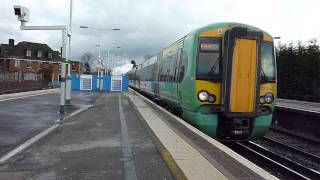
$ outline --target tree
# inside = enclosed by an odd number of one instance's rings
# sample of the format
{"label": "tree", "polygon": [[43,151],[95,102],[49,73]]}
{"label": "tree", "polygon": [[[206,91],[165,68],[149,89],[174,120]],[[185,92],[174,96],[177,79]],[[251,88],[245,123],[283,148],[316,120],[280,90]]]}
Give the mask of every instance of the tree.
{"label": "tree", "polygon": [[279,44],[277,54],[278,80],[278,97],[283,98],[312,101],[320,102],[320,76],[319,72],[320,66],[320,50],[316,40],[312,39],[304,44],[300,41],[298,41],[295,46],[293,43],[285,44]]}
{"label": "tree", "polygon": [[80,58],[84,64],[84,70],[85,74],[90,74],[91,70],[91,65],[93,62],[93,57],[94,57],[92,53],[88,52],[84,53],[83,56],[82,54]]}

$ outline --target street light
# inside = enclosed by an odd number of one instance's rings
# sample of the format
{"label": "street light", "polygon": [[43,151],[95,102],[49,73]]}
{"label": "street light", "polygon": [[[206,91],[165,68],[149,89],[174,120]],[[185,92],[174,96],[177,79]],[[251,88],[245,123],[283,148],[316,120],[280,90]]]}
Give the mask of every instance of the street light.
{"label": "street light", "polygon": [[113,30],[116,31],[121,29],[118,28],[97,28],[85,26],[80,26],[80,28],[92,29],[97,30]]}
{"label": "street light", "polygon": [[85,26],[80,26],[80,28],[88,29],[92,29],[97,31],[98,35],[98,44],[96,45],[98,48],[98,61],[97,65],[98,69],[98,77],[97,88],[101,90],[102,90],[102,87],[101,72],[102,74],[101,70],[102,66],[101,57],[101,52],[100,35],[101,31],[107,30],[118,31],[121,29],[117,28],[97,28]]}
{"label": "street light", "polygon": [[[107,65],[110,66],[110,47],[107,51]],[[122,48],[119,46],[114,47],[117,49]]]}
{"label": "street light", "polygon": [[[274,46],[274,51],[277,53],[279,53],[279,47]],[[280,36],[276,36],[272,38],[275,40],[279,40],[282,38]],[[280,45],[280,41],[278,41],[278,45]]]}
{"label": "street light", "polygon": [[121,29],[117,28],[97,28],[85,26],[80,26],[80,28],[89,29],[97,30],[98,36],[98,44],[95,46],[99,47],[98,51],[99,49],[98,59],[100,63],[101,61],[100,57],[101,59],[100,47],[101,43],[100,45],[100,31],[107,30],[117,31]]}
{"label": "street light", "polygon": [[68,34],[68,54],[66,56],[66,62],[68,65],[67,71],[66,86],[66,92],[65,101],[65,105],[71,105],[71,65],[70,61],[71,57],[71,45],[72,27],[72,14],[73,4],[73,0],[70,0],[69,20],[68,29],[69,29]]}

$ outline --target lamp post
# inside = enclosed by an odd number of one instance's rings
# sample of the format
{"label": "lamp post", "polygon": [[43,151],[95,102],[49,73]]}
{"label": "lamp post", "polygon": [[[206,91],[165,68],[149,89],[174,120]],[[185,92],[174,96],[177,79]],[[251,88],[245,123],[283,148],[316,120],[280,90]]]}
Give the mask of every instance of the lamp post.
{"label": "lamp post", "polygon": [[[107,66],[111,67],[112,69],[113,67],[110,66],[110,47],[107,51]],[[117,49],[122,48],[119,46],[114,47]]]}
{"label": "lamp post", "polygon": [[114,31],[118,31],[121,29],[117,28],[96,28],[85,26],[80,26],[80,28],[92,29],[97,31],[98,39],[98,44],[96,45],[98,48],[98,64],[97,62],[98,73],[97,88],[101,90],[102,90],[102,89],[103,84],[102,86],[101,74],[104,72],[101,72],[102,68],[101,53],[101,46],[100,41],[101,31],[107,31],[109,30]]}
{"label": "lamp post", "polygon": [[67,37],[68,35],[68,53],[66,59],[66,64],[68,64],[67,72],[66,87],[66,99],[65,103],[66,105],[70,105],[71,103],[71,76],[70,72],[71,66],[70,60],[71,56],[71,43],[72,25],[72,14],[73,0],[70,0],[69,23],[68,27],[69,31]]}
{"label": "lamp post", "polygon": [[26,24],[29,20],[29,9],[25,7],[17,5],[15,5],[14,8],[14,12],[17,17],[18,15],[18,19],[21,23],[20,28],[22,30],[57,30],[62,32],[62,50],[61,55],[62,59],[61,68],[61,80],[60,87],[61,85],[60,103],[60,108],[59,112],[62,114],[64,113],[64,109],[66,97],[65,95],[66,87],[66,83],[65,85],[66,79],[66,75],[65,77],[66,71],[66,63],[67,51],[66,53],[67,47],[67,41],[68,31],[68,26],[64,25],[56,26],[27,26]]}
{"label": "lamp post", "polygon": [[[279,50],[280,46],[278,47],[277,48],[274,44],[274,50],[276,53],[277,55],[279,52]],[[279,40],[282,38],[279,36],[277,36],[272,38],[275,40]],[[280,43],[279,44],[280,41],[278,41],[278,45],[280,45]]]}

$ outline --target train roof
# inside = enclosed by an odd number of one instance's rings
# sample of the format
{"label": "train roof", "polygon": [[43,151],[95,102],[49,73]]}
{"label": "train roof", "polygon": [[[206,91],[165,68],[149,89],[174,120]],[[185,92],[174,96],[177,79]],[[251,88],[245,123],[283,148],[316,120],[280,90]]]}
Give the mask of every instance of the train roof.
{"label": "train roof", "polygon": [[264,35],[264,39],[268,39],[267,40],[272,42],[273,40],[272,36],[270,34],[263,30],[259,28],[249,25],[241,23],[233,22],[219,22],[217,23],[213,23],[196,29],[187,34],[187,36],[192,35],[198,35],[204,32],[211,30],[218,29],[222,29],[222,31],[225,31],[234,27],[243,27],[248,28],[254,30],[262,31]]}
{"label": "train roof", "polygon": [[[178,40],[161,50],[161,51],[169,47],[173,44],[179,41],[187,36],[198,35],[198,36],[202,33],[210,30],[221,29],[224,31],[225,31],[234,27],[243,27],[248,28],[254,30],[262,31],[264,35],[264,40],[269,40],[267,41],[273,42],[273,39],[271,35],[265,31],[259,28],[249,25],[241,23],[233,22],[219,22],[217,23],[213,23],[196,29],[192,31]],[[147,61],[154,58],[154,56],[147,60],[143,60],[145,61],[140,64],[144,64],[141,66],[144,66],[155,63],[154,62],[152,59],[150,62]],[[129,73],[131,71],[130,69]]]}

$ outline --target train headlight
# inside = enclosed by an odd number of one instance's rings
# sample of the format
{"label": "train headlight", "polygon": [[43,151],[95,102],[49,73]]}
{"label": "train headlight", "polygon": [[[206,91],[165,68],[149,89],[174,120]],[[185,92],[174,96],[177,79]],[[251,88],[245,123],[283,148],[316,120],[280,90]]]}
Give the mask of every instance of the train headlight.
{"label": "train headlight", "polygon": [[260,104],[265,104],[266,100],[265,102],[265,97],[264,96],[260,96],[259,100],[260,102]]}
{"label": "train headlight", "polygon": [[201,90],[198,94],[198,99],[201,101],[208,101],[209,97],[209,96],[208,92],[202,90],[202,92]]}
{"label": "train headlight", "polygon": [[208,100],[210,103],[214,103],[216,100],[216,99],[215,95],[211,94],[210,94],[208,98]]}
{"label": "train headlight", "polygon": [[270,93],[267,93],[264,97],[266,103],[272,103],[274,99],[274,98],[273,94],[269,92]]}

